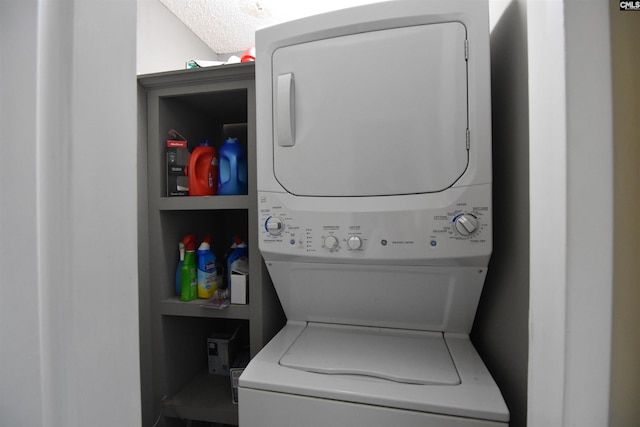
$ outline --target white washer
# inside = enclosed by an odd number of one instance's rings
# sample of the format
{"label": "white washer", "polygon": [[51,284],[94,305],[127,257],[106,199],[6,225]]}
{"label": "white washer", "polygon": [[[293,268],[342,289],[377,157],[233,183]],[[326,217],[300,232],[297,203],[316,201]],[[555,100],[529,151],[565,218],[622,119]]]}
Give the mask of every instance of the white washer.
{"label": "white washer", "polygon": [[[410,332],[367,327],[346,327],[293,321],[289,323],[252,361],[241,377],[239,417],[240,426],[284,427],[303,426],[373,426],[504,427],[508,425],[508,413],[499,390],[465,334],[416,333],[414,337]],[[302,366],[287,365],[287,357],[299,358]],[[315,339],[307,349],[305,338]],[[329,361],[338,361],[336,365],[326,369]]]}
{"label": "white washer", "polygon": [[458,0],[445,1],[399,0],[351,8],[273,26],[257,31],[256,93],[257,99],[259,246],[289,322],[251,362],[239,379],[239,422],[241,427],[334,426],[506,426],[510,416],[500,392],[469,339],[492,248],[491,153],[488,9],[487,2]]}

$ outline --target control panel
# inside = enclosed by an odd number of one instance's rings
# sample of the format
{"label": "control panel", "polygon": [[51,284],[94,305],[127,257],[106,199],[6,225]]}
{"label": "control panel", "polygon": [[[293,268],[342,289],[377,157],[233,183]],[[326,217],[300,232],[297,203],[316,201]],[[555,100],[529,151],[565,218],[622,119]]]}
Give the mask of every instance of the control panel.
{"label": "control panel", "polygon": [[445,207],[438,208],[340,211],[343,206],[336,202],[336,211],[327,210],[325,206],[318,210],[289,207],[299,203],[286,203],[292,195],[261,192],[259,196],[259,225],[260,249],[265,253],[324,259],[336,261],[341,259],[350,260],[358,259],[363,261],[456,259],[456,258],[488,256],[491,252],[491,217],[490,204],[478,201],[487,199],[468,194]]}

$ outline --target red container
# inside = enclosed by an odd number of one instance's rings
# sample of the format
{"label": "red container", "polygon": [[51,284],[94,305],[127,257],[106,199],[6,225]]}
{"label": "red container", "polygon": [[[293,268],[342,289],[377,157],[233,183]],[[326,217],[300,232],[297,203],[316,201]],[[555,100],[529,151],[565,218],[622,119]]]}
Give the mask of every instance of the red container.
{"label": "red container", "polygon": [[219,159],[216,150],[207,139],[192,151],[190,158],[188,167],[186,169],[186,173],[188,177],[189,196],[208,196],[217,194],[218,182],[218,169]]}

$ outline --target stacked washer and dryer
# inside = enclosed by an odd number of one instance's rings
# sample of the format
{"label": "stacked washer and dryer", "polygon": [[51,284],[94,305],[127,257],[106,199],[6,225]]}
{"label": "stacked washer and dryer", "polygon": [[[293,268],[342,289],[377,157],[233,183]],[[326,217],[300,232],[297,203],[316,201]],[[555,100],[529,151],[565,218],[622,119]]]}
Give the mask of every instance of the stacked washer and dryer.
{"label": "stacked washer and dryer", "polygon": [[288,320],[286,326],[258,353],[239,379],[239,423],[241,427],[388,426],[488,427],[508,425],[509,414],[500,392],[469,338],[492,250],[492,203],[490,73],[488,5],[485,1],[450,1],[396,0],[327,13],[260,29],[256,35],[259,246]]}

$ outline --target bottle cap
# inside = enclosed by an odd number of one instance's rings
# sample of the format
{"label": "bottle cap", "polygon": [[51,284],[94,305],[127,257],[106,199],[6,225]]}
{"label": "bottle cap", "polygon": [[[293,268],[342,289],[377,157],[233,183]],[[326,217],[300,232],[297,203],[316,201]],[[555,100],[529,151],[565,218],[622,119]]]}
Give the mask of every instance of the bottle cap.
{"label": "bottle cap", "polygon": [[210,234],[209,236],[208,234],[203,240],[198,249],[199,250],[210,250],[211,238]]}
{"label": "bottle cap", "polygon": [[184,246],[187,251],[195,251],[196,249],[196,237],[193,233],[184,237],[183,242]]}

